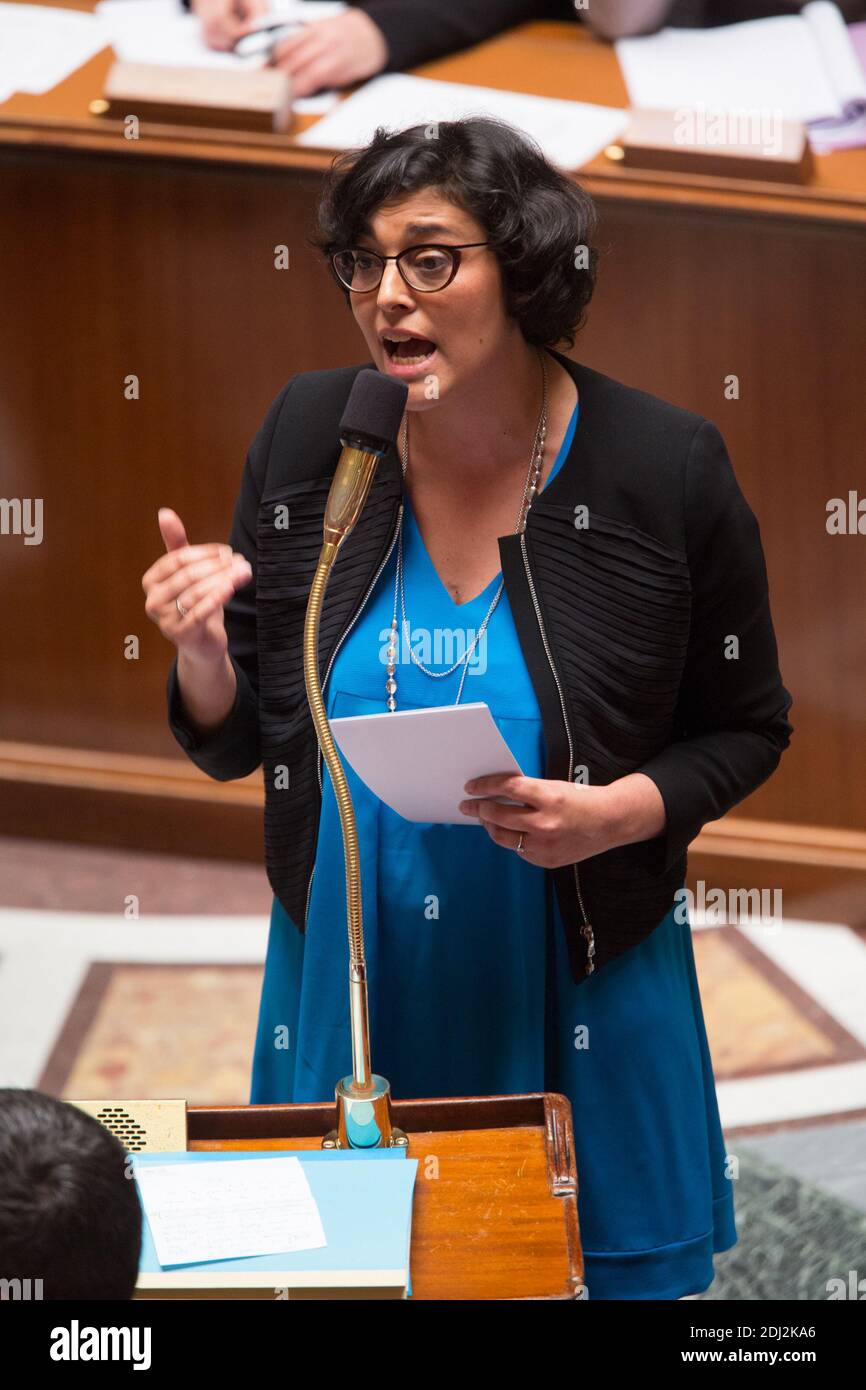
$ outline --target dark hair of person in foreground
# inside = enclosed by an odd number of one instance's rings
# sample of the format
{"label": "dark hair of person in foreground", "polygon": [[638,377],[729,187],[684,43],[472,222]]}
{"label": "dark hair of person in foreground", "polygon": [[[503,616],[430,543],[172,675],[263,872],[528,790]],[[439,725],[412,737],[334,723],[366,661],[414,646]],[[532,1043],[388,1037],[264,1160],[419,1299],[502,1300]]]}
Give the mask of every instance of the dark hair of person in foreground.
{"label": "dark hair of person in foreground", "polygon": [[132,1297],[138,1274],[142,1234],[142,1213],[136,1182],[127,1174],[127,1153],[120,1142],[95,1119],[74,1106],[34,1090],[0,1088],[0,1281],[42,1280],[39,1294],[34,1281],[29,1297],[50,1300],[126,1300]]}

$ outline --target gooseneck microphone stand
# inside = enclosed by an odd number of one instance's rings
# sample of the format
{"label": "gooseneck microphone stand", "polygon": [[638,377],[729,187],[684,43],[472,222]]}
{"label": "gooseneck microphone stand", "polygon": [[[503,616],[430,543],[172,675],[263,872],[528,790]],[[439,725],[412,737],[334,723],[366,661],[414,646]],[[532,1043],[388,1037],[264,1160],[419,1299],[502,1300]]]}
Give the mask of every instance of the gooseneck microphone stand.
{"label": "gooseneck microphone stand", "polygon": [[303,655],[306,692],[316,733],[333,785],[341,823],[345,858],[352,1063],[352,1074],[336,1082],[337,1124],[323,1139],[323,1148],[367,1149],[408,1144],[407,1135],[392,1124],[390,1084],[372,1071],[359,853],[355,815],[345,773],[336,750],[326,713],[319,678],[318,645],[320,616],[327,583],[340,546],[352,530],[365,503],[378,461],[396,439],[409,390],[404,383],[367,368],[357,374],[339,427],[343,447],[327,501],[324,520],[324,542],[311,587],[305,617]]}

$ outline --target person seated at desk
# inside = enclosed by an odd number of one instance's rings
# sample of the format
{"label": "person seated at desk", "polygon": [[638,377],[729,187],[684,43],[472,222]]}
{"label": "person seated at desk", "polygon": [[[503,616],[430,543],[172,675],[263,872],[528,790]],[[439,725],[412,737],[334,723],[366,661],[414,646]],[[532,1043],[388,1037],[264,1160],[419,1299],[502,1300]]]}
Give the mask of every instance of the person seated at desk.
{"label": "person seated at desk", "polygon": [[[663,27],[712,27],[738,21],[799,12],[803,5],[796,0],[593,0],[583,9],[573,0],[364,0],[344,13],[312,22],[277,43],[272,61],[291,77],[295,97],[302,98],[321,90],[361,82],[381,72],[403,71],[481,42],[506,29],[535,19],[584,22],[597,37],[610,40],[654,32]],[[267,0],[183,0],[201,18],[205,40],[216,49],[229,49],[269,7]],[[866,16],[865,0],[836,0],[847,22]]]}
{"label": "person seated at desk", "polygon": [[142,1211],[136,1183],[126,1167],[127,1154],[121,1142],[93,1117],[71,1104],[31,1089],[0,1088],[0,1281],[6,1297],[54,1300],[130,1300],[137,1283],[142,1236]]}

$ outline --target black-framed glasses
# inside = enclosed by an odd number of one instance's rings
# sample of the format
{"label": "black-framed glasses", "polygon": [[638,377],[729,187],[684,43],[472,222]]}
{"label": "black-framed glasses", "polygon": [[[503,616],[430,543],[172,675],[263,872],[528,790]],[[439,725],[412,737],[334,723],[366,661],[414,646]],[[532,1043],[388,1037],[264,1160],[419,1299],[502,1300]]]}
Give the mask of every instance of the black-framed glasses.
{"label": "black-framed glasses", "polygon": [[486,242],[459,244],[424,244],[406,248],[397,255],[385,256],[363,247],[351,247],[338,250],[331,254],[331,264],[340,282],[349,290],[358,293],[368,292],[379,287],[387,260],[394,260],[403,279],[410,288],[420,292],[431,292],[443,289],[454,279],[461,261],[461,250],[490,244]]}

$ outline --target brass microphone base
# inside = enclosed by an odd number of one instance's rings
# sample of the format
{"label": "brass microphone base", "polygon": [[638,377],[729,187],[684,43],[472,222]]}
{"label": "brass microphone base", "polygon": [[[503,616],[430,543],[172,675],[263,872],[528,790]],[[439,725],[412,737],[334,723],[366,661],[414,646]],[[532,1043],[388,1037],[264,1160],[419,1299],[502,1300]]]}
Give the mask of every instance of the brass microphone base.
{"label": "brass microphone base", "polygon": [[322,1142],[322,1148],[330,1148],[363,1150],[384,1147],[407,1146],[409,1141],[406,1133],[392,1124],[390,1084],[384,1078],[373,1073],[369,1087],[356,1088],[353,1076],[344,1077],[335,1088],[337,1108],[337,1127],[326,1134]]}

